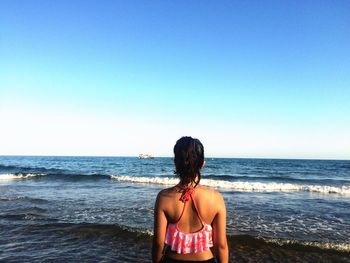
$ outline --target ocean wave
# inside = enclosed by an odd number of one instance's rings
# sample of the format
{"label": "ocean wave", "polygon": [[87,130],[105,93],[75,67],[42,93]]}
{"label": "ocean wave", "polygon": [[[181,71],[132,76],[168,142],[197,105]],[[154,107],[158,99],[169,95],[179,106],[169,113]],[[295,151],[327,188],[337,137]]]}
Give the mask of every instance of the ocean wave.
{"label": "ocean wave", "polygon": [[[121,238],[127,240],[134,240],[138,242],[142,240],[150,243],[154,232],[151,229],[135,228],[123,225],[115,224],[70,223],[51,222],[53,223],[39,224],[33,224],[24,226],[25,228],[29,228],[31,230],[36,229],[41,230],[36,232],[39,232],[53,230],[56,232],[76,235],[87,237],[87,236]],[[350,253],[350,243],[336,242],[311,241],[291,239],[281,239],[265,237],[259,237],[248,235],[227,235],[228,240],[231,245],[236,246],[263,247],[268,247],[272,248],[282,247],[286,249],[308,251],[331,251],[343,253]],[[42,219],[39,217],[32,218],[33,215],[18,218],[24,220],[36,221]]]}
{"label": "ocean wave", "polygon": [[260,176],[238,175],[217,175],[209,174],[211,175],[202,176],[202,179],[216,179],[220,180],[239,181],[245,180],[254,181],[273,181],[299,183],[320,183],[324,184],[329,183],[334,183],[343,184],[350,183],[350,178],[348,179],[343,179],[321,178],[310,177],[302,178],[294,178],[290,176],[287,175],[283,176]]}
{"label": "ocean wave", "polygon": [[[310,185],[301,184],[283,183],[278,183],[268,182],[264,183],[260,182],[236,181],[235,182],[223,180],[205,179],[201,179],[201,185],[222,189],[229,190],[239,191],[256,192],[312,192],[326,194],[331,194],[350,195],[350,186]],[[178,184],[179,180],[175,178],[163,177],[144,177],[124,176],[112,175],[111,178],[118,181],[125,182],[148,184],[171,185]]]}
{"label": "ocean wave", "polygon": [[11,169],[15,169],[18,167],[11,165],[4,165],[0,164],[0,170],[4,169],[8,170]]}
{"label": "ocean wave", "polygon": [[23,202],[27,202],[40,204],[49,202],[48,200],[40,198],[35,198],[24,196],[0,196],[0,201],[6,201]]}
{"label": "ocean wave", "polygon": [[345,253],[350,253],[350,245],[349,243],[330,241],[326,242],[320,241],[312,241],[292,239],[283,239],[264,237],[259,237],[248,235],[229,235],[227,236],[229,243],[234,244],[242,244],[247,245],[247,244],[251,247],[257,247],[268,246],[277,247],[282,247],[288,249],[303,251],[307,252],[308,251],[325,251],[325,250],[338,252]]}
{"label": "ocean wave", "polygon": [[141,177],[129,176],[125,176],[111,175],[111,178],[118,181],[127,182],[137,183],[152,184],[169,185],[173,185],[178,183],[180,181],[176,178],[162,177]]}
{"label": "ocean wave", "polygon": [[0,174],[0,181],[8,181],[22,179],[31,179],[45,176],[46,179],[73,180],[74,181],[81,180],[95,180],[106,179],[110,179],[110,175],[91,173],[93,174],[84,174],[62,173],[6,173],[4,174]]}
{"label": "ocean wave", "polygon": [[313,241],[293,240],[274,239],[270,238],[260,238],[264,240],[264,242],[274,244],[280,246],[297,247],[316,248],[322,250],[335,250],[341,252],[346,252],[346,253],[350,252],[350,243],[345,243],[325,242]]}
{"label": "ocean wave", "polygon": [[14,220],[33,221],[57,221],[57,219],[47,217],[47,216],[41,214],[31,213],[21,213],[19,214],[0,214],[0,219]]}
{"label": "ocean wave", "polygon": [[10,174],[12,173],[8,174],[0,174],[0,181],[8,181],[22,179],[26,179],[35,177],[44,176],[47,174],[36,174],[28,173],[29,174],[18,173]]}
{"label": "ocean wave", "polygon": [[64,169],[53,168],[39,167],[24,166],[6,165],[1,165],[0,163],[0,172],[5,173],[17,174],[21,173],[25,174],[26,173],[39,174],[37,173],[44,174],[63,174],[67,171]]}

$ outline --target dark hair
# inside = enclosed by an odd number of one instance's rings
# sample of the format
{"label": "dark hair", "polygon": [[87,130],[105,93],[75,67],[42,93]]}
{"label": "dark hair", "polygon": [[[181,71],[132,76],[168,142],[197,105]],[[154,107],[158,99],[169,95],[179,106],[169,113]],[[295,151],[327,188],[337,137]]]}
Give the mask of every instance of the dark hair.
{"label": "dark hair", "polygon": [[176,171],[175,169],[175,174],[179,176],[182,184],[186,185],[190,183],[194,183],[196,187],[201,179],[200,171],[203,166],[204,160],[204,148],[201,142],[197,139],[187,136],[179,139],[176,143],[174,147],[174,156],[175,154],[174,160]]}

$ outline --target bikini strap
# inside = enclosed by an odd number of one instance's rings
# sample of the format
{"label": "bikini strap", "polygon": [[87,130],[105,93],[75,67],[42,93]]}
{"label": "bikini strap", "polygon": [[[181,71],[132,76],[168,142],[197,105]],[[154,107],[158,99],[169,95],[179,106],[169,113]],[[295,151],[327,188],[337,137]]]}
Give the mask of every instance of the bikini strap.
{"label": "bikini strap", "polygon": [[182,195],[180,199],[180,200],[184,202],[184,205],[180,216],[176,224],[178,224],[178,223],[181,219],[185,210],[186,204],[189,199],[191,199],[193,203],[197,214],[203,226],[204,224],[203,219],[201,217],[195,201],[193,197],[194,191],[195,193],[194,188],[187,188],[183,194]]}
{"label": "bikini strap", "polygon": [[193,194],[190,195],[190,196],[194,205],[196,212],[203,226],[204,226],[204,222],[200,214],[196,203],[193,197]]}
{"label": "bikini strap", "polygon": [[184,204],[181,214],[177,221],[176,220],[176,224],[177,226],[182,217],[184,212],[185,208],[187,202],[185,200]]}

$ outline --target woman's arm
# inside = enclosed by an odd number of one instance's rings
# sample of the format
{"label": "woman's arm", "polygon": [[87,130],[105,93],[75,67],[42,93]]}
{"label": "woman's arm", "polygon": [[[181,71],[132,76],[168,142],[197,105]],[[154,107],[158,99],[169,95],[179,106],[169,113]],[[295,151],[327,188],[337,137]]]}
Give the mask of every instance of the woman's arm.
{"label": "woman's arm", "polygon": [[159,263],[162,257],[166,232],[167,221],[163,208],[163,203],[164,203],[161,196],[163,192],[160,192],[157,197],[155,204],[154,213],[154,232],[152,248],[152,262],[155,263]]}
{"label": "woman's arm", "polygon": [[224,201],[222,196],[219,192],[217,198],[217,203],[218,211],[213,221],[213,235],[214,251],[219,262],[222,263],[227,263],[228,261],[228,248],[226,234],[226,209]]}

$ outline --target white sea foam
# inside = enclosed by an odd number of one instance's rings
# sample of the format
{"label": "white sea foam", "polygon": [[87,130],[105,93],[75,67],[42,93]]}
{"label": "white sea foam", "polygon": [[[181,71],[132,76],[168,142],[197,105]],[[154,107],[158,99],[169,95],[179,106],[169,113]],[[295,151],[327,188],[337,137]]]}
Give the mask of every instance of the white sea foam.
{"label": "white sea foam", "polygon": [[26,179],[38,176],[42,176],[46,174],[0,174],[0,181],[8,181],[22,179]]}
{"label": "white sea foam", "polygon": [[111,175],[111,178],[116,180],[118,181],[127,182],[149,184],[171,185],[177,184],[179,181],[179,180],[175,178],[163,177],[141,177],[129,176],[125,176]]}
{"label": "white sea foam", "polygon": [[137,233],[139,233],[144,234],[149,236],[153,236],[154,232],[153,234],[153,229],[139,228],[132,228],[125,226],[121,226],[121,228],[130,232]]}
{"label": "white sea foam", "polygon": [[[318,185],[293,184],[289,183],[279,183],[269,182],[265,183],[259,182],[237,181],[233,182],[224,180],[202,179],[201,184],[205,186],[228,190],[241,191],[254,192],[252,191],[261,192],[301,192],[299,191],[308,192],[312,192],[326,194],[331,194],[350,195],[350,185],[337,187],[336,186]],[[172,185],[177,184],[179,180],[175,178],[165,177],[145,177],[123,176],[112,175],[111,178],[118,181],[127,182],[146,184]]]}
{"label": "white sea foam", "polygon": [[309,246],[316,247],[322,249],[330,249],[343,252],[350,252],[350,244],[348,243],[340,243],[324,242],[310,241],[290,240],[274,239],[262,238],[265,242],[270,243],[276,244],[280,246],[287,245],[296,245]]}

